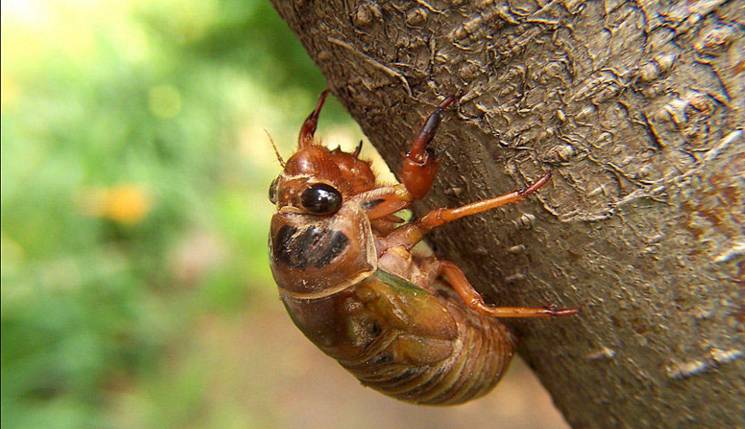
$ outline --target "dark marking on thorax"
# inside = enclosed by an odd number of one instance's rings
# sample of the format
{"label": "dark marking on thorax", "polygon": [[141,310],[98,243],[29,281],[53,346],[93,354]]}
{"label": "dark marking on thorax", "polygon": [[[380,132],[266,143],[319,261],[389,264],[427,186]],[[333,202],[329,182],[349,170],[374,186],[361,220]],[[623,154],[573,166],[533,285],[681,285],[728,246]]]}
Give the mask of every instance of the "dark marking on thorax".
{"label": "dark marking on thorax", "polygon": [[349,244],[349,239],[342,231],[329,229],[313,225],[301,229],[285,224],[279,231],[272,242],[274,259],[285,264],[291,268],[302,269],[311,266],[317,268],[322,268],[327,265],[344,251]]}

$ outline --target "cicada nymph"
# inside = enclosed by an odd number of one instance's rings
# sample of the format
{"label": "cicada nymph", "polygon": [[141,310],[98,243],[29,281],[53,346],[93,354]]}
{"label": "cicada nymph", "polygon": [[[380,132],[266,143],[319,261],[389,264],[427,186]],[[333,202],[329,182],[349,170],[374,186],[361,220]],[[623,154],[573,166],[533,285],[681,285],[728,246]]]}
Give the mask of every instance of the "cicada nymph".
{"label": "cicada nymph", "polygon": [[283,303],[296,326],[322,351],[336,360],[364,384],[385,394],[408,402],[436,405],[458,404],[483,395],[495,386],[505,371],[514,353],[515,339],[499,318],[541,318],[573,315],[577,310],[548,307],[498,307],[487,305],[455,263],[412,251],[413,247],[432,229],[452,221],[523,200],[550,181],[550,172],[527,188],[501,196],[452,209],[436,209],[414,221],[405,223],[395,214],[426,195],[432,184],[437,166],[433,152],[429,147],[446,109],[456,101],[449,96],[433,111],[411,143],[399,175],[402,183],[390,186],[379,185],[369,163],[359,158],[359,148],[353,153],[327,149],[313,140],[319,115],[327,94],[324,90],[315,109],[301,127],[297,150],[283,165],[283,170],[270,187],[270,198],[277,208],[270,227],[271,268]]}

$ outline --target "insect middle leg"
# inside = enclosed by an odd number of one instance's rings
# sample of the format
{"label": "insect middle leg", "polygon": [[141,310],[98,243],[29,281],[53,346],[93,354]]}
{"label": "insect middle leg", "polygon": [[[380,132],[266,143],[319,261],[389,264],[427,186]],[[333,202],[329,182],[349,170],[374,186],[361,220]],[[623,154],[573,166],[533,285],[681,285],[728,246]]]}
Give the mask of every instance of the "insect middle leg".
{"label": "insect middle leg", "polygon": [[449,286],[457,293],[467,306],[477,312],[488,316],[502,318],[543,318],[567,316],[576,314],[578,310],[571,308],[555,308],[551,306],[545,307],[493,307],[486,304],[480,294],[475,290],[459,267],[452,262],[444,260],[440,260],[438,268],[438,273],[445,278]]}
{"label": "insect middle leg", "polygon": [[529,187],[508,194],[450,209],[446,208],[434,209],[415,222],[403,225],[381,240],[381,251],[394,246],[403,246],[410,249],[423,238],[426,233],[437,227],[464,217],[477,214],[512,203],[520,202],[547,184],[551,177],[550,171]]}

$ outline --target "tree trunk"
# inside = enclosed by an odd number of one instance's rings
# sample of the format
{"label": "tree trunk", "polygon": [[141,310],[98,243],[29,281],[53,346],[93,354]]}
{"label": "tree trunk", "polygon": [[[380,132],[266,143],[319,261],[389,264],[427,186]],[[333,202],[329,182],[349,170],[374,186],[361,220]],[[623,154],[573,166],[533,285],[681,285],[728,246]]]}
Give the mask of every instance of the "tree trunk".
{"label": "tree trunk", "polygon": [[511,323],[521,340],[520,353],[535,370],[570,424],[575,428],[650,427],[745,427],[745,149],[743,127],[745,83],[745,6],[742,1],[621,2],[549,1],[338,1],[273,1],[325,74],[331,88],[394,169],[400,165],[400,155],[426,115],[445,95],[460,94],[457,112],[447,114],[435,140],[441,168],[432,193],[415,209],[419,214],[433,207],[458,205],[507,192],[531,182],[551,167],[554,182],[521,204],[451,224],[431,236],[438,253],[458,262],[478,289],[492,302],[507,305],[553,305],[581,307],[579,318]]}

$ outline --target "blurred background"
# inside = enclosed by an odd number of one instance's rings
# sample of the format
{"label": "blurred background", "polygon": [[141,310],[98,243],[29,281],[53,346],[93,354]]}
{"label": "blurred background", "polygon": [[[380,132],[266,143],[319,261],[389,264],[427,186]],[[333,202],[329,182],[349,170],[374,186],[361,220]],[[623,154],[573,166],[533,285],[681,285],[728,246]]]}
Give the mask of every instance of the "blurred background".
{"label": "blurred background", "polygon": [[[519,361],[496,390],[484,399],[450,409],[423,408],[400,403],[363,388],[333,361],[322,355],[292,326],[278,299],[267,261],[267,229],[272,210],[266,188],[279,169],[264,129],[271,133],[285,155],[291,153],[300,124],[311,108],[325,81],[292,34],[267,2],[256,0],[147,1],[41,0],[2,0],[2,248],[2,428],[457,428],[566,428],[543,389]],[[326,143],[350,149],[364,136],[334,99],[322,115],[319,133]]]}

